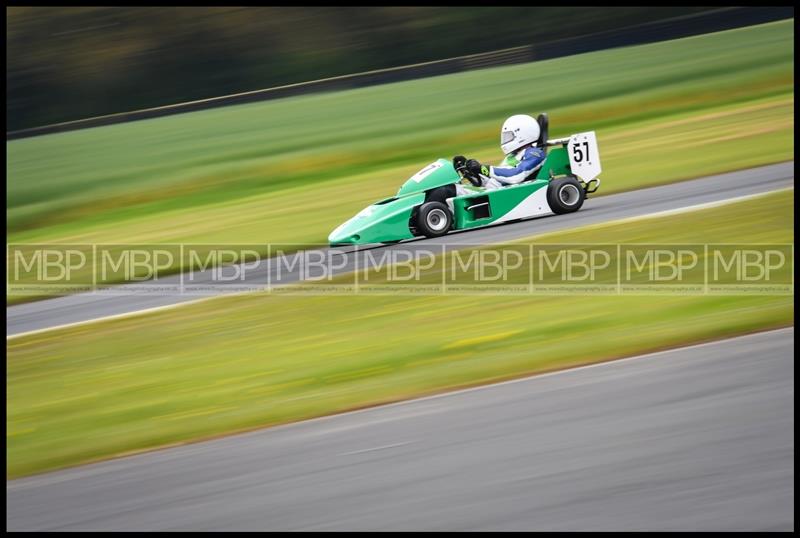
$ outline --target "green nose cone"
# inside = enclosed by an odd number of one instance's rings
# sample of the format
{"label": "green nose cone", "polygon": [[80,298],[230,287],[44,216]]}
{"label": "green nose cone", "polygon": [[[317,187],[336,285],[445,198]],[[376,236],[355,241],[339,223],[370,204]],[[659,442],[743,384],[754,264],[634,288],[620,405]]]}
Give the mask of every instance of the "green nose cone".
{"label": "green nose cone", "polygon": [[345,245],[368,244],[403,240],[414,237],[409,228],[409,221],[414,208],[424,202],[425,193],[416,193],[403,197],[393,197],[378,202],[366,208],[331,232],[328,238],[329,245]]}
{"label": "green nose cone", "polygon": [[361,237],[358,233],[349,233],[347,230],[341,231],[336,230],[329,235],[328,240],[329,244],[334,246],[336,245],[340,245],[359,244]]}

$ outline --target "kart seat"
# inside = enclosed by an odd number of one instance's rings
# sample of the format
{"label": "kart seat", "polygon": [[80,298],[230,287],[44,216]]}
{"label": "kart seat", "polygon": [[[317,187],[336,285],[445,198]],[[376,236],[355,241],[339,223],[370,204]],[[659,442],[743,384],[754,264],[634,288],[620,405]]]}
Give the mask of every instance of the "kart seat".
{"label": "kart seat", "polygon": [[546,143],[548,139],[548,132],[549,122],[548,117],[546,113],[542,113],[536,118],[538,123],[540,127],[540,135],[536,142],[537,147],[542,149],[546,156],[547,150]]}
{"label": "kart seat", "polygon": [[[546,143],[548,139],[548,131],[549,121],[546,113],[541,113],[536,119],[540,127],[540,133],[539,137],[536,141],[536,147],[541,148],[545,155],[547,154],[547,147]],[[527,176],[523,182],[529,182],[535,180],[543,163],[542,163]]]}

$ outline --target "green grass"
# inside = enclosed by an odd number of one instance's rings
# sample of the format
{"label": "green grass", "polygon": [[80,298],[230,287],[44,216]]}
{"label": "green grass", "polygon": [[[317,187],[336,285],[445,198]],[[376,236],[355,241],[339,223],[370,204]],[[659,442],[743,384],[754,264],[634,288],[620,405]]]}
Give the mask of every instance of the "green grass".
{"label": "green grass", "polygon": [[[793,146],[793,21],[782,22],[636,47],[616,49],[545,61],[353,90],[230,107],[7,142],[7,222],[10,241],[131,241],[161,242],[176,241],[324,241],[329,231],[354,209],[391,192],[412,172],[438,157],[464,153],[488,160],[500,160],[497,135],[502,120],[511,113],[549,111],[554,137],[590,128],[597,130],[604,159],[605,192],[696,176],[703,173],[792,158]],[[700,130],[713,140],[708,144],[697,135]],[[707,118],[711,112],[728,116]]]}
{"label": "green grass", "polygon": [[[238,106],[9,142],[7,240],[14,243],[286,243],[300,245],[325,243],[329,232],[363,207],[396,191],[402,181],[435,157],[464,153],[486,161],[498,160],[497,131],[504,116],[521,111],[549,111],[554,138],[587,129],[597,130],[603,162],[603,185],[598,195],[792,159],[793,153],[793,31],[791,20],[668,42],[349,91]],[[36,295],[11,295],[8,304],[41,297]]]}
{"label": "green grass", "polygon": [[[287,296],[257,293],[217,299],[169,310],[11,339],[7,343],[7,473],[10,478],[128,453],[472,385],[757,330],[793,324],[792,296],[549,296]],[[547,242],[730,242],[793,243],[793,190],[711,209],[548,235]]]}

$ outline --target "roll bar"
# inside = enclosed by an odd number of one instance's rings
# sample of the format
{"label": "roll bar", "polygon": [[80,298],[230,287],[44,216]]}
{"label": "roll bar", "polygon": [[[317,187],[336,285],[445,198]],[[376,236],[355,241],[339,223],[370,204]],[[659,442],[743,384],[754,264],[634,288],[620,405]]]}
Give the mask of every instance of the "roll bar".
{"label": "roll bar", "polygon": [[548,146],[564,145],[568,143],[571,137],[565,137],[567,138],[554,139],[548,140],[544,145],[550,147]]}

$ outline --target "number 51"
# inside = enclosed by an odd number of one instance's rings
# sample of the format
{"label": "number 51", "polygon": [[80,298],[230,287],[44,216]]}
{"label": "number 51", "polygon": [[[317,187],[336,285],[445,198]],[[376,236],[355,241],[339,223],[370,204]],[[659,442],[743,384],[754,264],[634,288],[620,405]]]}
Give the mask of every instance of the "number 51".
{"label": "number 51", "polygon": [[[573,153],[574,161],[577,163],[583,162],[584,158],[589,161],[589,146],[587,141],[573,145]],[[585,150],[581,151],[581,146],[583,146]]]}

